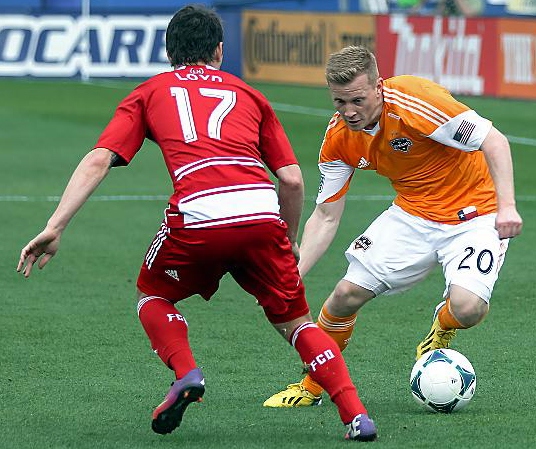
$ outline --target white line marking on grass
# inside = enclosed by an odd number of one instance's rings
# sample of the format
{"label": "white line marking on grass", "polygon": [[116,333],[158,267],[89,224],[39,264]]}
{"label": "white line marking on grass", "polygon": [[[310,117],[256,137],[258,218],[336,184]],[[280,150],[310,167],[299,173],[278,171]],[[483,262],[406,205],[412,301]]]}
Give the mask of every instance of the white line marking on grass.
{"label": "white line marking on grass", "polygon": [[292,105],[274,102],[271,102],[272,107],[277,111],[296,113],[298,114],[315,116],[324,117],[328,119],[333,115],[334,111],[332,110]]}
{"label": "white line marking on grass", "polygon": [[[333,115],[333,111],[331,110],[292,105],[274,102],[275,103],[271,103],[273,108],[277,111],[294,113],[298,114],[322,117],[326,117],[326,120]],[[506,135],[506,136],[510,142],[518,144],[532,147],[536,147],[536,139]]]}
{"label": "white line marking on grass", "polygon": [[527,138],[523,137],[519,137],[508,135],[506,135],[507,139],[512,143],[516,143],[522,145],[530,146],[532,147],[536,147],[536,139]]}
{"label": "white line marking on grass", "polygon": [[[170,195],[96,195],[89,198],[88,201],[107,202],[134,201],[165,201],[169,199]],[[14,195],[0,195],[0,202],[59,202],[61,197],[52,195],[46,196],[36,196]]]}
{"label": "white line marking on grass", "polygon": [[[275,102],[271,102],[272,107],[277,111],[294,113],[304,115],[323,117],[327,120],[333,115],[334,111],[329,109],[317,108]],[[92,80],[86,84],[90,84],[107,88],[120,89],[131,89],[131,86],[125,87],[125,83],[121,81],[117,82],[118,81],[102,80],[96,81]],[[536,147],[536,139],[507,135],[506,136],[510,142],[531,147]]]}
{"label": "white line marking on grass", "polygon": [[[103,202],[141,201],[167,201],[170,195],[98,195],[89,198],[88,201]],[[0,195],[0,202],[59,202],[61,196],[55,196],[51,195],[47,196],[6,195]],[[381,195],[347,195],[346,201],[393,201],[394,195]],[[536,202],[536,195],[518,195],[515,200],[521,201],[532,202]],[[316,196],[306,196],[306,200],[311,201],[316,201]]]}
{"label": "white line marking on grass", "polygon": [[122,90],[129,91],[134,88],[132,87],[142,83],[142,80],[136,81],[137,80],[125,81],[115,81],[108,79],[102,79],[98,80],[94,79],[89,79],[91,80],[83,82],[83,84],[94,86],[107,88],[112,89]]}

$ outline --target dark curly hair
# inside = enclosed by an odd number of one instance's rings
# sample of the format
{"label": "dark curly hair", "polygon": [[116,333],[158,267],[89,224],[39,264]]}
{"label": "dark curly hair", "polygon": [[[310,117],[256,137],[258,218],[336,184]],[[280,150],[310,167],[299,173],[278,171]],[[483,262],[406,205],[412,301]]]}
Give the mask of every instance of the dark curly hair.
{"label": "dark curly hair", "polygon": [[217,13],[213,10],[201,5],[189,5],[182,8],[173,16],[168,25],[166,32],[166,50],[172,66],[196,64],[198,62],[203,62],[208,65],[213,59],[218,43],[223,42],[223,28],[221,20]]}

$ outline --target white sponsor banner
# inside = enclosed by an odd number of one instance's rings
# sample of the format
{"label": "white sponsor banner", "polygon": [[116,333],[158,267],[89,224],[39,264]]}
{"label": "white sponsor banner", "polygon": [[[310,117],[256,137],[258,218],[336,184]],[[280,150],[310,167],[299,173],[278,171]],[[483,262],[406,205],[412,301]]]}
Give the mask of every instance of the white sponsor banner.
{"label": "white sponsor banner", "polygon": [[482,36],[466,29],[467,21],[463,18],[450,18],[436,17],[424,20],[432,21],[430,31],[416,31],[413,24],[406,15],[392,15],[390,19],[390,31],[398,36],[395,60],[394,75],[411,74],[431,79],[447,87],[452,92],[475,95],[482,95],[484,91],[484,80],[479,71],[482,54]]}
{"label": "white sponsor banner", "polygon": [[506,8],[508,12],[512,14],[516,14],[534,16],[536,15],[536,0],[509,0],[506,4]]}
{"label": "white sponsor banner", "polygon": [[93,77],[148,77],[170,69],[165,50],[165,32],[170,17],[164,16],[102,16],[74,17],[62,15],[39,16],[13,15],[0,16],[0,76],[72,77],[82,75]]}
{"label": "white sponsor banner", "polygon": [[[503,82],[510,83],[531,85],[536,82],[536,34],[522,33],[504,33],[500,35],[502,50],[504,57],[504,65]],[[534,30],[536,33],[536,25]]]}

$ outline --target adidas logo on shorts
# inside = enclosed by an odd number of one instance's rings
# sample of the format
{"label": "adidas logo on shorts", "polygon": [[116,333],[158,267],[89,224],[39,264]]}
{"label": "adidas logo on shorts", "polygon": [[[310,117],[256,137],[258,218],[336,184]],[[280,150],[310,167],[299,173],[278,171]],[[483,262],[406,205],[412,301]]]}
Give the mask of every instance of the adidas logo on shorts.
{"label": "adidas logo on shorts", "polygon": [[169,269],[164,271],[166,272],[165,273],[171,277],[178,281],[180,280],[177,270],[173,270]]}

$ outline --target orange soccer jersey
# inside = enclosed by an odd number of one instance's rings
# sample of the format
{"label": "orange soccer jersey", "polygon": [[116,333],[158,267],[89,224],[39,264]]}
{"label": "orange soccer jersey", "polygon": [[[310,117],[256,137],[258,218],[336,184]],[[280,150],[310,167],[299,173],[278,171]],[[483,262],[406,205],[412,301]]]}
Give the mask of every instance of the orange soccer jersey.
{"label": "orange soccer jersey", "polygon": [[483,153],[479,148],[491,127],[491,122],[481,117],[467,106],[454,99],[446,89],[428,80],[413,76],[397,76],[384,81],[383,95],[384,102],[380,120],[373,130],[351,131],[337,112],[328,125],[320,153],[319,165],[322,176],[317,203],[330,202],[342,197],[347,191],[355,169],[374,170],[379,174],[389,178],[397,194],[394,203],[410,214],[438,222],[454,224],[477,214],[482,215],[497,211],[494,186]]}

